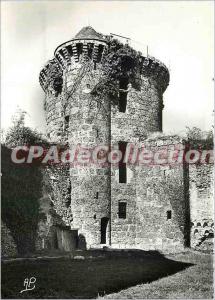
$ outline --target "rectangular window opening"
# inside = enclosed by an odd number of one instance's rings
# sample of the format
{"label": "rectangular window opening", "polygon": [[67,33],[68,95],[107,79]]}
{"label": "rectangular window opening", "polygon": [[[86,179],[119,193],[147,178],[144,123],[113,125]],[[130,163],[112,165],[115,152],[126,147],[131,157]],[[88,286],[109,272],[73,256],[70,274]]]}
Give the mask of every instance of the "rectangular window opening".
{"label": "rectangular window opening", "polygon": [[71,181],[69,181],[69,183],[67,187],[66,200],[66,202],[65,203],[67,208],[70,206],[71,202]]}
{"label": "rectangular window opening", "polygon": [[119,112],[123,112],[124,113],[126,112],[127,102],[127,98],[128,90],[127,92],[128,84],[128,79],[124,78],[120,80],[119,85]]}
{"label": "rectangular window opening", "polygon": [[65,116],[64,121],[65,119],[65,130],[67,130],[69,126],[69,115]]}
{"label": "rectangular window opening", "polygon": [[126,209],[127,203],[125,202],[119,202],[118,207],[118,217],[122,219],[126,219]]}
{"label": "rectangular window opening", "polygon": [[173,211],[169,210],[167,212],[167,220],[171,219],[172,217],[172,212]]}
{"label": "rectangular window opening", "polygon": [[119,183],[127,183],[127,172],[126,163],[121,163],[119,166]]}
{"label": "rectangular window opening", "polygon": [[122,157],[119,163],[119,183],[127,183],[127,168],[126,163],[122,162],[124,161],[125,151],[126,153],[127,142],[121,141],[119,143],[119,150],[122,154]]}
{"label": "rectangular window opening", "polygon": [[65,116],[65,122],[68,123],[69,123],[69,116],[67,116],[69,115]]}

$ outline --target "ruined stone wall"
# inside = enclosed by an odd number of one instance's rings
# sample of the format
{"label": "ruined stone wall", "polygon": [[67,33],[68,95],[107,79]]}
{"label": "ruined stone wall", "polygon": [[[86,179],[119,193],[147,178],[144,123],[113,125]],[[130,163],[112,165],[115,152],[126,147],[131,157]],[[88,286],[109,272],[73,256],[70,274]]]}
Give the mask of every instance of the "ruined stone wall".
{"label": "ruined stone wall", "polygon": [[[118,141],[133,142],[137,142],[145,137],[152,131],[157,131],[161,130],[162,98],[162,92],[155,79],[147,75],[141,75],[141,91],[131,86],[128,93],[127,102],[127,108],[125,113],[119,112],[117,106],[112,106],[112,111],[108,106],[110,102],[104,102],[105,107],[99,108],[98,104],[92,98],[90,94],[85,92],[88,88],[92,89],[99,80],[101,76],[101,71],[98,63],[95,71],[92,61],[84,64],[72,62],[70,66],[66,67],[63,71],[63,85],[61,95],[57,96],[49,91],[46,96],[46,101],[45,103],[48,127],[48,133],[53,141],[64,141],[68,142],[70,146],[79,144],[83,146],[107,145],[111,144],[113,148],[118,149]],[[64,221],[68,219],[63,213],[70,211],[72,216],[68,224],[73,229],[77,229],[80,235],[86,239],[87,247],[98,246],[101,242],[101,219],[106,217],[108,221],[106,240],[106,244],[109,244],[109,239],[113,247],[127,248],[136,246],[136,237],[135,233],[137,221],[136,216],[137,203],[136,202],[136,170],[134,166],[129,166],[127,170],[128,182],[125,184],[118,182],[118,165],[113,165],[110,171],[110,167],[102,167],[88,164],[85,166],[75,166],[70,169],[71,193],[71,203],[69,208],[62,209],[66,206],[57,197],[56,206],[57,212],[63,216]],[[126,219],[118,219],[118,203],[125,200],[128,204],[127,208],[128,212]],[[69,123],[65,131],[65,116],[69,116]],[[53,186],[58,186],[62,185],[59,181],[53,182]],[[69,103],[65,104],[65,98],[70,95]],[[74,85],[78,85],[75,90]]]}
{"label": "ruined stone wall", "polygon": [[[107,43],[103,40],[79,40],[75,39],[59,46],[55,52],[55,58],[46,65],[40,74],[40,82],[46,94],[45,105],[47,125],[47,132],[52,142],[66,143],[70,146],[77,145],[92,147],[96,145],[110,145],[117,150],[119,141],[137,143],[145,139],[150,132],[162,131],[162,124],[163,94],[169,82],[169,72],[163,64],[154,58],[142,57],[141,64],[135,78],[136,84],[124,86],[123,90],[127,90],[127,104],[125,112],[120,112],[117,105],[110,106],[110,99],[103,99],[102,105],[94,100],[90,92],[102,77],[101,61],[106,52]],[[141,222],[136,217],[137,207],[137,184],[139,171],[133,166],[127,166],[127,184],[119,183],[119,165],[107,166],[91,165],[83,163],[84,164],[71,166],[69,171],[71,175],[66,175],[70,180],[71,186],[70,190],[72,202],[64,201],[65,195],[61,191],[65,191],[67,179],[54,173],[53,188],[55,192],[55,200],[53,200],[56,210],[71,229],[77,229],[80,236],[86,240],[87,247],[97,246],[101,243],[119,247],[135,247],[136,243],[135,226]],[[61,92],[57,93],[54,84],[50,84],[48,75],[50,66],[54,64],[62,70],[62,87]],[[126,200],[128,213],[125,219],[118,219],[118,203]],[[105,242],[101,240],[102,220],[108,222],[106,230],[106,237]],[[60,183],[60,178],[64,178],[64,184]],[[61,81],[57,77],[58,84]],[[143,226],[145,220],[141,220]],[[72,215],[70,220],[68,214]]]}
{"label": "ruined stone wall", "polygon": [[162,120],[163,98],[163,94],[160,88],[158,88],[155,79],[141,75],[141,86],[140,90],[137,89],[131,86],[129,89],[127,96],[127,105],[125,113],[119,112],[116,107],[112,107],[111,126],[111,138],[113,143],[119,141],[128,141],[132,142],[136,141],[140,139],[146,138],[148,133],[153,132],[162,131]]}
{"label": "ruined stone wall", "polygon": [[[136,232],[136,245],[141,248],[155,249],[159,249],[165,252],[175,252],[183,249],[186,243],[186,238],[188,210],[187,200],[188,202],[184,182],[186,170],[183,164],[168,163],[163,165],[139,166],[137,184],[137,212],[138,220]],[[160,151],[167,148],[168,152],[175,148],[183,145],[181,139],[176,136],[162,136],[149,139],[144,142],[145,147],[154,151]],[[168,220],[168,210],[171,215]]]}
{"label": "ruined stone wall", "polygon": [[[155,63],[153,67],[152,61],[146,59],[143,64],[142,69],[136,75],[139,79],[139,88],[136,86],[128,85],[127,100],[127,104],[125,112],[120,112],[117,107],[112,107],[111,116],[111,144],[114,149],[119,149],[119,142],[123,142],[132,143],[141,146],[141,142],[152,132],[162,131],[163,94],[167,86],[168,78],[165,67],[163,70],[165,75],[162,79],[161,72],[162,74],[160,63]],[[112,165],[111,172],[111,246],[119,248],[130,248],[143,247],[143,242],[141,246],[136,237],[137,226],[144,227],[148,222],[150,225],[150,218],[139,220],[138,209],[138,200],[137,196],[138,188],[138,184],[142,185],[138,180],[141,175],[135,165],[129,164],[126,167],[127,179],[126,183],[119,183],[119,165]],[[119,218],[118,211],[120,202],[125,202],[127,209],[127,215],[125,219]]]}
{"label": "ruined stone wall", "polygon": [[191,237],[191,246],[194,247],[201,243],[201,240],[208,237],[213,237],[214,231],[214,173],[214,169],[212,164],[194,164],[189,166],[189,189],[190,199]]}
{"label": "ruined stone wall", "polygon": [[[135,248],[136,226],[137,218],[136,213],[137,209],[136,198],[136,186],[135,181],[136,181],[134,173],[133,175],[129,183],[118,183],[118,177],[117,170],[115,167],[115,174],[112,173],[111,192],[111,243],[112,247],[119,248]],[[119,202],[126,202],[126,219],[119,218]],[[135,167],[130,167],[131,168],[135,173]]]}
{"label": "ruined stone wall", "polygon": [[[165,252],[173,252],[182,250],[186,246],[188,235],[188,228],[189,208],[185,181],[187,177],[187,168],[182,164],[171,164],[167,163],[162,165],[149,164],[145,164],[129,167],[133,169],[133,177],[129,185],[119,185],[117,190],[116,186],[111,189],[115,192],[115,196],[112,200],[112,242],[114,247],[136,248],[148,250],[159,250]],[[158,135],[158,136],[146,139],[143,143],[144,148],[153,151],[159,151],[175,149],[179,148],[183,149],[183,144],[180,138],[176,136],[166,136]],[[119,219],[117,215],[118,203],[123,198],[127,203],[127,219]],[[168,210],[171,215],[170,219],[167,218]]]}

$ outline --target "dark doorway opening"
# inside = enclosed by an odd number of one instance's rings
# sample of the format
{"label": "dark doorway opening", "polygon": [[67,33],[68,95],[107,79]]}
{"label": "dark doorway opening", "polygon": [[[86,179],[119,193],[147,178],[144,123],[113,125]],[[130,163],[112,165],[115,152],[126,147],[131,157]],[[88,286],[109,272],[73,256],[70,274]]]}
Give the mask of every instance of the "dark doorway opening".
{"label": "dark doorway opening", "polygon": [[126,209],[127,203],[125,202],[119,202],[118,207],[118,214],[119,218],[126,219]]}
{"label": "dark doorway opening", "polygon": [[101,219],[101,244],[106,244],[107,238],[107,227],[109,219],[110,218],[104,217],[102,218]]}

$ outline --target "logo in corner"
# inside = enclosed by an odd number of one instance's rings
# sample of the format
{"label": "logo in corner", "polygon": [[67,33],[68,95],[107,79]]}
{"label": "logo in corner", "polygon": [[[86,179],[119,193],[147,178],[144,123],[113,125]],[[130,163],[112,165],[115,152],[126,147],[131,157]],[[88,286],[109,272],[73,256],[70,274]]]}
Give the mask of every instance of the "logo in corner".
{"label": "logo in corner", "polygon": [[29,280],[29,278],[25,278],[23,285],[24,285],[25,289],[21,290],[20,293],[21,293],[35,289],[35,285],[36,279],[35,277],[31,277]]}

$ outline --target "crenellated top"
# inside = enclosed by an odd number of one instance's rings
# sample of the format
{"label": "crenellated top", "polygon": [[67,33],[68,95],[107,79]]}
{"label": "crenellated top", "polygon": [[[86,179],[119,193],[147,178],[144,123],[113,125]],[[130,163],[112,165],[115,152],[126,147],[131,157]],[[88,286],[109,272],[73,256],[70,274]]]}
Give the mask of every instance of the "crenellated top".
{"label": "crenellated top", "polygon": [[[55,69],[59,71],[59,77],[62,72],[63,75],[63,70],[69,67],[70,65],[85,61],[90,59],[96,64],[101,62],[102,58],[106,53],[108,48],[108,42],[105,36],[97,32],[91,27],[87,25],[87,27],[82,28],[80,32],[72,39],[58,46],[55,51],[54,54],[55,57],[46,64],[40,73],[39,78],[40,83],[44,91],[50,83],[49,82],[50,79],[48,75],[50,67],[54,67]],[[169,72],[166,66],[161,62],[155,58],[148,56],[149,57],[142,56],[141,61],[141,74],[146,77],[150,77],[154,78],[163,93],[165,91],[169,83]]]}

